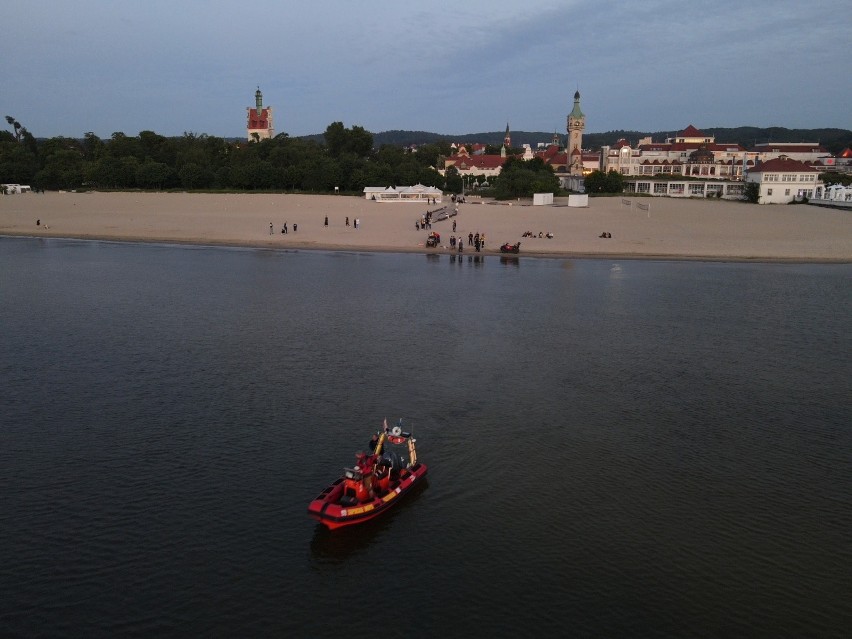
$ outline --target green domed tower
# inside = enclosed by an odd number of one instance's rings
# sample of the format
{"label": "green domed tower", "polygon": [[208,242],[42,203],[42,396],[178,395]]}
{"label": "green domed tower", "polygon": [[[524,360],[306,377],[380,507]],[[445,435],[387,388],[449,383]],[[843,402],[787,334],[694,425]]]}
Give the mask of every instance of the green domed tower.
{"label": "green domed tower", "polygon": [[582,175],[583,164],[582,157],[582,137],[585,126],[585,116],[581,110],[580,105],[580,93],[578,89],[574,95],[574,105],[572,110],[567,119],[568,147],[567,145],[568,161],[568,170],[573,175]]}
{"label": "green domed tower", "polygon": [[248,141],[257,141],[273,137],[274,133],[272,117],[272,106],[263,107],[263,97],[261,91],[258,86],[255,96],[255,108],[247,107],[247,137]]}

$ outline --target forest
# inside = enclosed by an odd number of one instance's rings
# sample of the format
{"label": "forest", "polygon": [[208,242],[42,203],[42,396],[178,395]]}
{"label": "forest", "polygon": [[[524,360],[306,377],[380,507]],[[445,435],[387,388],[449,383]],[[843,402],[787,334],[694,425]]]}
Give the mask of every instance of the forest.
{"label": "forest", "polygon": [[[444,177],[435,168],[452,152],[448,141],[421,145],[414,151],[398,145],[384,144],[375,149],[373,135],[358,125],[347,128],[340,122],[330,124],[321,138],[290,138],[286,133],[259,142],[235,141],[203,134],[186,133],[178,137],[166,137],[151,131],[143,131],[134,137],[117,131],[107,140],[89,132],[80,139],[65,137],[37,139],[13,117],[6,116],[12,131],[0,130],[0,183],[28,184],[35,189],[127,189],[247,191],[270,190],[315,193],[361,193],[366,186],[414,185],[419,183],[457,194],[465,188],[462,179],[452,168]],[[559,189],[558,180],[546,164],[516,162],[502,180],[492,180],[493,194],[502,197],[531,196],[534,190],[546,187],[555,194]]]}

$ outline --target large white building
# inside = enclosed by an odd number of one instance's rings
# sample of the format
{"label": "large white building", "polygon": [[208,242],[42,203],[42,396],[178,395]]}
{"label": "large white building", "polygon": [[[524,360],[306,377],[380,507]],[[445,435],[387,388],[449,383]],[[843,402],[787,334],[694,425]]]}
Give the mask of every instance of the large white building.
{"label": "large white building", "polygon": [[758,199],[758,204],[786,204],[796,199],[807,198],[812,198],[817,187],[819,170],[803,162],[783,156],[778,158],[774,158],[761,163],[748,171],[746,178],[746,183],[757,183],[759,188]]}
{"label": "large white building", "polygon": [[735,143],[716,143],[714,136],[707,135],[690,124],[685,130],[663,142],[655,142],[649,137],[641,139],[635,148],[622,139],[613,146],[602,146],[602,162],[604,172],[615,171],[627,176],[690,176],[719,179],[741,179],[743,168],[754,164],[754,157],[749,158],[745,148]]}
{"label": "large white building", "polygon": [[625,140],[621,140],[612,147],[604,146],[602,150],[603,171],[613,170],[627,176],[649,177],[653,176],[694,177],[709,179],[740,180],[758,163],[785,156],[820,168],[833,166],[835,160],[825,148],[816,143],[762,143],[748,149],[736,143],[717,143],[715,138],[689,125],[685,130],[663,142],[654,142],[650,137],[642,138],[634,148]]}

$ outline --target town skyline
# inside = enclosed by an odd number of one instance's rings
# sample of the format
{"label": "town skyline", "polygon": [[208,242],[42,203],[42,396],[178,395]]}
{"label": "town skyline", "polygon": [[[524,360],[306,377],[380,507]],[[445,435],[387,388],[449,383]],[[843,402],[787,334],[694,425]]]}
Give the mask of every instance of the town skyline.
{"label": "town skyline", "polygon": [[54,0],[9,0],[0,54],[7,62],[0,106],[3,115],[12,115],[38,137],[80,136],[89,130],[104,138],[119,130],[131,135],[146,129],[168,136],[191,132],[240,138],[256,86],[275,110],[276,130],[295,137],[319,134],[332,122],[361,126],[370,131],[423,130],[449,136],[486,131],[508,121],[513,130],[563,132],[575,89],[582,93],[588,131],[634,130],[663,131],[676,122],[710,128],[748,126],[798,128],[850,128],[848,105],[852,100],[850,83],[838,81],[838,52],[846,43],[852,19],[839,0],[821,2],[819,17],[802,16],[800,4],[789,0],[756,2],[719,10],[665,0],[605,5],[584,1],[533,0],[521,6],[508,2],[473,0],[461,7],[440,1],[417,9],[382,0],[361,7],[338,1],[302,7],[297,14],[266,0],[253,3],[250,10],[237,3],[188,1],[176,5],[157,0],[135,6],[88,0],[68,4]]}

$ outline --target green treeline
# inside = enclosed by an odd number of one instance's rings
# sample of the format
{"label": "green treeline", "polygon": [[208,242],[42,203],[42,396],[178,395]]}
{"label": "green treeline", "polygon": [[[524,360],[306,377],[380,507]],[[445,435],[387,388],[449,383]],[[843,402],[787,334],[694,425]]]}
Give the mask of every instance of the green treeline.
{"label": "green treeline", "polygon": [[[384,145],[374,150],[373,134],[358,126],[347,128],[339,121],[328,126],[322,140],[289,137],[285,134],[257,142],[234,142],[203,134],[186,133],[179,137],[165,137],[151,131],[141,131],[137,137],[116,132],[108,139],[101,139],[93,133],[86,133],[82,140],[64,137],[37,140],[14,118],[7,116],[6,120],[14,131],[0,130],[0,183],[27,184],[37,189],[136,189],[237,190],[241,191],[278,190],[321,193],[340,192],[361,193],[365,186],[413,185],[418,183],[458,194],[464,189],[463,179],[451,170],[445,178],[436,170],[451,153],[449,142],[440,141],[419,147],[415,153],[398,146]],[[550,168],[512,160],[514,169],[492,182],[493,189],[503,197],[531,196],[533,192],[558,191],[558,181]],[[550,175],[550,180],[530,178],[540,173]]]}

